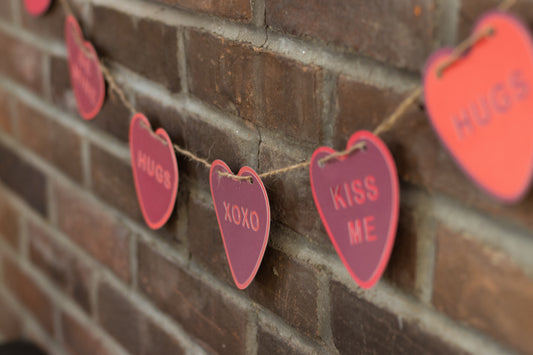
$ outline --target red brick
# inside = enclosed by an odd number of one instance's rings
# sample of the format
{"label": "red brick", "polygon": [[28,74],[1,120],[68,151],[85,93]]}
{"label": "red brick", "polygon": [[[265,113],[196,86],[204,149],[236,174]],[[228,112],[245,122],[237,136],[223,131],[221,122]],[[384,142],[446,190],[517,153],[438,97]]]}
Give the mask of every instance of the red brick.
{"label": "red brick", "polygon": [[[258,331],[257,336],[257,343],[258,349],[257,354],[260,355],[285,354],[300,355],[308,354],[302,350],[297,348],[290,339],[285,338],[281,336],[274,335],[267,331],[261,327]],[[316,351],[317,355],[319,353],[318,348]]]}
{"label": "red brick", "polygon": [[16,250],[18,250],[19,240],[19,222],[18,212],[8,198],[4,194],[0,192],[0,234],[4,240],[5,240]]}
{"label": "red brick", "polygon": [[7,22],[13,22],[12,9],[12,2],[10,1],[3,1],[1,2],[0,3],[0,19],[7,20]]}
{"label": "red brick", "polygon": [[190,30],[188,33],[186,49],[190,90],[193,95],[222,110],[242,117],[257,125],[281,132],[290,137],[312,142],[319,142],[322,136],[321,123],[322,102],[320,96],[322,73],[318,67],[303,64],[245,44],[227,40],[221,37]]}
{"label": "red brick", "polygon": [[0,297],[0,332],[5,338],[5,340],[10,340],[20,338],[22,333],[22,323],[20,318],[16,312],[12,309],[2,297]]}
{"label": "red brick", "polygon": [[131,166],[127,163],[101,148],[91,144],[90,148],[92,185],[94,193],[111,205],[124,212],[134,219],[142,221],[141,211],[138,202],[134,184]]}
{"label": "red brick", "polygon": [[120,277],[128,283],[130,278],[129,242],[131,235],[129,229],[120,222],[117,217],[101,209],[97,204],[90,202],[82,195],[73,189],[60,186],[55,183],[54,188],[58,226],[71,239],[96,259],[106,265]]}
{"label": "red brick", "polygon": [[159,325],[150,319],[123,294],[108,283],[100,283],[98,290],[98,318],[101,324],[106,331],[129,351],[133,354],[183,354],[184,350],[180,342]]}
{"label": "red brick", "polygon": [[190,276],[182,269],[145,244],[138,244],[138,259],[139,287],[145,295],[149,297],[164,313],[168,314],[178,321],[187,331],[211,348],[211,352],[234,354],[245,354],[247,316],[232,301],[225,299],[203,282]]}
{"label": "red brick", "polygon": [[43,92],[42,77],[42,53],[37,49],[28,44],[14,38],[0,31],[0,48],[2,48],[2,59],[0,62],[0,73],[28,87],[33,91],[39,94]]}
{"label": "red brick", "polygon": [[56,106],[75,115],[78,115],[76,103],[73,91],[71,85],[67,59],[61,57],[51,56],[50,59],[50,86],[52,103]]}
{"label": "red brick", "polygon": [[76,181],[81,182],[82,178],[81,147],[81,140],[79,135],[71,129],[59,123],[54,121],[45,115],[18,101],[17,105],[18,115],[18,128],[19,140],[34,152],[57,167],[64,173]]}
{"label": "red brick", "polygon": [[131,16],[106,7],[95,6],[93,10],[93,18],[97,19],[90,30],[94,45],[98,53],[104,57],[118,62],[140,74],[163,85],[174,93],[180,91],[180,79],[178,71],[177,48],[177,32],[176,28],[145,18],[135,18]]}
{"label": "red brick", "polygon": [[98,336],[86,325],[77,320],[71,315],[67,313],[62,313],[61,316],[62,332],[63,336],[62,339],[67,351],[72,354],[83,355],[92,355],[97,354],[101,355],[114,354],[111,350],[107,348],[102,339]]}
{"label": "red brick", "polygon": [[[65,14],[60,1],[52,1],[51,5],[45,14],[41,16],[33,16],[28,13],[21,4],[22,24],[24,28],[35,33],[39,36],[51,38],[63,41],[64,39],[64,28]],[[69,1],[70,6],[74,5],[74,1]]]}
{"label": "red brick", "polygon": [[3,275],[6,285],[15,296],[20,303],[33,315],[47,333],[51,335],[54,335],[53,314],[54,305],[51,297],[43,291],[30,275],[25,271],[13,260],[4,256],[2,260]]}
{"label": "red brick", "polygon": [[372,304],[359,298],[345,286],[336,282],[332,282],[330,288],[332,310],[331,315],[331,326],[334,344],[339,352],[343,354],[352,354],[356,348],[358,353],[365,354],[464,354],[464,352],[445,342],[434,335],[428,333],[414,322],[410,322]]}
{"label": "red brick", "polygon": [[318,0],[266,0],[266,24],[276,31],[286,32],[294,36],[315,38],[351,51],[358,53],[401,67],[417,70],[421,68],[432,49],[436,24],[435,17],[436,4],[433,0],[419,1],[412,0],[400,2],[389,0],[380,0],[371,2],[359,0],[350,0],[331,2],[325,2]]}
{"label": "red brick", "polygon": [[173,6],[175,6],[187,10],[199,12],[219,17],[223,17],[240,22],[249,23],[252,18],[251,2],[247,0],[219,1],[201,0],[156,0],[156,1]]}
{"label": "red brick", "polygon": [[247,294],[255,301],[271,310],[285,320],[288,324],[309,336],[317,338],[319,334],[318,323],[318,289],[316,273],[310,266],[295,260],[283,253],[271,248],[267,248],[260,267],[254,280],[246,290]]}
{"label": "red brick", "polygon": [[0,144],[0,155],[2,163],[0,166],[0,178],[6,186],[16,193],[40,214],[44,216],[47,216],[46,191],[46,177],[41,172],[24,160],[17,154],[2,144]]}
{"label": "red brick", "polygon": [[108,93],[102,109],[94,119],[89,123],[113,136],[124,143],[129,143],[129,124],[131,116],[130,112],[122,103],[114,92],[108,89]]}
{"label": "red brick", "polygon": [[28,226],[29,252],[31,262],[53,282],[55,286],[71,297],[77,303],[88,313],[90,313],[90,287],[92,276],[92,272],[89,266],[84,263],[65,247],[57,243],[49,234],[46,230],[39,226],[30,222]]}
{"label": "red brick", "polygon": [[469,236],[453,232],[444,227],[439,227],[438,234],[433,296],[433,302],[438,309],[456,319],[466,323],[487,333],[503,343],[507,343],[522,352],[527,353],[531,351],[533,344],[530,331],[533,327],[533,281],[522,272],[513,262],[509,256],[494,248],[485,245]]}
{"label": "red brick", "polygon": [[[0,131],[8,133],[12,133],[13,129],[11,121],[11,98],[9,94],[2,89],[0,89]],[[1,8],[0,11],[1,13]]]}

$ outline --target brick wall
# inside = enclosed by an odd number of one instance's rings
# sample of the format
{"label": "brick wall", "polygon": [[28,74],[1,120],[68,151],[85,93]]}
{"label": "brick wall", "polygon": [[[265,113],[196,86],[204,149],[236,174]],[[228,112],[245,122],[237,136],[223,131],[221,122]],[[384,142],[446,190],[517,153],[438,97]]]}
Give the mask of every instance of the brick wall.
{"label": "brick wall", "polygon": [[[127,138],[129,113],[110,92],[99,116],[86,123],[76,113],[73,93],[69,83],[63,34],[64,14],[58,0],[42,18],[27,16],[19,0],[1,0],[0,5],[0,293],[0,340],[23,336],[36,341],[53,354],[145,354],[204,353],[245,354],[466,353],[485,354],[533,352],[533,192],[515,206],[502,205],[479,192],[457,168],[431,131],[423,105],[411,107],[397,126],[383,137],[395,158],[401,181],[401,212],[395,247],[382,282],[367,292],[358,288],[340,262],[319,220],[310,191],[308,173],[304,168],[265,180],[273,216],[269,245],[257,276],[248,289],[240,291],[233,285],[210,196],[207,169],[178,155],[180,182],[176,207],[167,225],[154,233],[143,222],[133,186]],[[234,171],[246,164],[261,172],[306,160],[320,144],[343,148],[349,135],[359,129],[374,129],[420,80],[420,70],[430,51],[463,38],[481,12],[496,5],[497,1],[459,0],[378,0],[374,1],[264,0],[205,1],[201,0],[78,0],[71,3],[84,31],[138,110],[146,114],[154,127],[164,127],[174,142],[210,160],[224,159]],[[523,0],[512,10],[533,23],[533,3]]]}

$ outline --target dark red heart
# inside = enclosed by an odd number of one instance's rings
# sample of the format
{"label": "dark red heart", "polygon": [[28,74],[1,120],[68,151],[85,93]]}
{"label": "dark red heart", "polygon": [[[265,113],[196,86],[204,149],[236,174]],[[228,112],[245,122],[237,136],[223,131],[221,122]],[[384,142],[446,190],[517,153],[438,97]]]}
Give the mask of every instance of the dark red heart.
{"label": "dark red heart", "polygon": [[164,225],[172,213],[176,199],[178,184],[178,168],[175,153],[170,138],[164,129],[160,128],[154,133],[148,120],[144,115],[138,113],[131,119],[129,135],[131,160],[135,185],[138,198],[145,221],[150,228],[157,229]]}
{"label": "dark red heart", "polygon": [[105,96],[105,82],[99,64],[98,57],[94,48],[91,43],[84,41],[80,27],[75,18],[69,15],[66,19],[65,24],[65,38],[68,56],[70,77],[79,113],[85,119],[92,119],[98,114],[103,104]]}
{"label": "dark red heart", "polygon": [[399,204],[399,186],[396,168],[391,155],[384,143],[370,132],[360,131],[352,135],[347,145],[347,149],[361,142],[363,147],[344,157],[334,158],[324,163],[322,159],[336,152],[328,147],[319,147],[313,154],[310,167],[310,178],[314,200],[326,230],[339,256],[357,284],[366,289],[371,288],[380,278],[387,264],[394,242],[397,227]]}
{"label": "dark red heart", "polygon": [[241,168],[237,176],[250,176],[252,180],[237,180],[227,176],[222,176],[218,173],[233,174],[227,165],[221,160],[216,160],[211,164],[210,175],[210,182],[211,192],[218,222],[230,268],[234,281],[239,289],[244,289],[250,284],[256,274],[262,260],[268,240],[270,225],[270,210],[268,198],[263,183],[254,170],[248,167]]}
{"label": "dark red heart", "polygon": [[531,38],[527,29],[511,16],[505,13],[493,12],[483,16],[473,31],[479,34],[492,28],[492,33],[478,41],[466,54],[444,70],[439,70],[444,62],[449,60],[452,49],[441,49],[431,56],[426,66],[424,78],[425,103],[433,126],[441,140],[461,167],[482,189],[502,201],[513,202],[523,197],[530,183],[533,170],[533,50]]}
{"label": "dark red heart", "polygon": [[50,6],[51,2],[51,0],[24,0],[24,4],[26,11],[30,14],[34,16],[39,16],[43,14],[47,11]]}

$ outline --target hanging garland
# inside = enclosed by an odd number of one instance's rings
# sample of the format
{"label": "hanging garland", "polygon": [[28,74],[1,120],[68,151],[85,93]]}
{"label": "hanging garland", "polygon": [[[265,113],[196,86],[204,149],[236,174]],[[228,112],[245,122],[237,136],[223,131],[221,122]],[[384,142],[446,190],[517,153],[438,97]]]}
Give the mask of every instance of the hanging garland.
{"label": "hanging garland", "polygon": [[[424,73],[423,86],[417,86],[373,132],[359,131],[351,135],[345,150],[337,152],[328,147],[317,147],[310,160],[259,174],[246,165],[235,175],[221,159],[212,163],[173,143],[163,127],[153,131],[147,118],[135,109],[89,42],[85,40],[67,0],[60,0],[66,14],[65,35],[71,81],[80,115],[87,120],[94,118],[101,108],[105,97],[105,80],[131,114],[129,141],[133,174],[138,198],[144,219],[150,228],[158,229],[166,223],[175,205],[179,179],[176,152],[209,168],[210,189],[221,235],[233,278],[238,288],[244,289],[251,283],[260,265],[268,240],[270,225],[270,206],[262,179],[309,166],[312,194],[324,226],[340,258],[357,284],[367,290],[379,281],[388,262],[396,234],[399,210],[399,180],[392,155],[379,136],[391,129],[411,106],[418,101],[423,92],[431,123],[444,145],[468,176],[487,193],[504,202],[514,202],[522,198],[529,186],[533,170],[533,141],[529,138],[533,123],[529,116],[533,110],[533,100],[529,100],[533,87],[533,47],[529,32],[519,21],[505,12],[517,1],[504,0],[498,8],[482,17],[469,37],[454,48],[440,49],[429,58]],[[27,11],[35,16],[44,13],[50,4],[50,0],[24,0]]]}

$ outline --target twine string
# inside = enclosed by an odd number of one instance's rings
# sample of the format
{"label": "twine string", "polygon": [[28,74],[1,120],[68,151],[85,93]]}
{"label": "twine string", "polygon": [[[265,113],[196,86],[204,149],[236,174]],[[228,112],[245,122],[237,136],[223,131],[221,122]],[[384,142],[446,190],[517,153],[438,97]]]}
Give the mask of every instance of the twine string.
{"label": "twine string", "polygon": [[[378,136],[390,130],[399,120],[403,115],[420,97],[422,93],[422,87],[418,85],[379,126],[374,129],[373,134]],[[487,28],[471,35],[456,46],[447,61],[443,62],[437,69],[437,76],[441,76],[443,72],[459,59],[465,52],[482,39],[494,33],[494,28]],[[119,87],[108,69],[104,64],[102,60],[97,58],[99,66],[111,90],[115,92],[123,104],[130,112],[133,116],[137,111],[133,105],[129,102],[123,90]],[[359,150],[363,150],[366,146],[365,142],[359,142],[344,150],[333,153],[319,160],[319,165],[323,165],[332,160],[349,155]],[[258,175],[262,179],[285,173],[297,169],[310,166],[310,161],[306,161],[281,168],[268,171]],[[212,164],[205,159],[198,156],[192,152],[173,143],[174,150],[184,156],[191,160],[201,164],[206,168],[210,169]],[[226,177],[240,181],[253,181],[252,176],[241,176],[219,171],[219,176]],[[514,5],[517,0],[503,0],[497,8],[501,11],[506,11]],[[70,6],[67,0],[60,0],[64,11],[68,15],[74,15]],[[76,43],[80,46],[85,54],[89,53],[80,37],[75,36]],[[148,127],[143,124],[141,125],[147,129],[161,140],[163,139],[157,135]]]}

